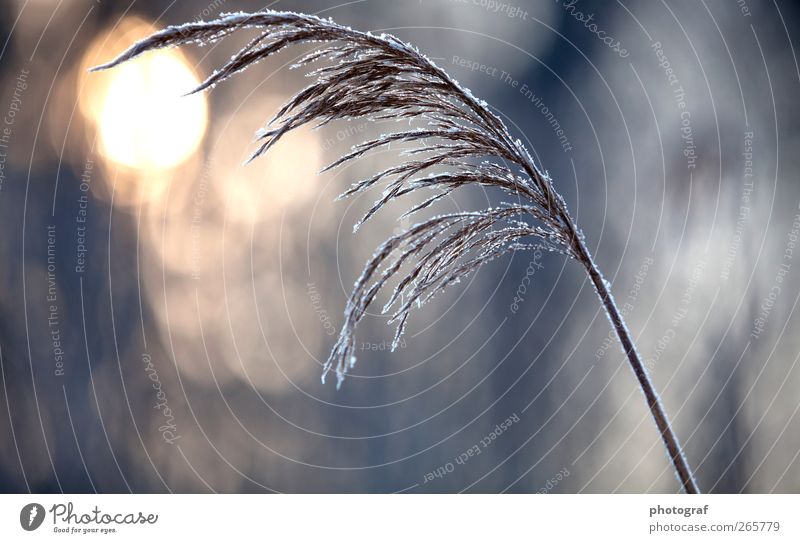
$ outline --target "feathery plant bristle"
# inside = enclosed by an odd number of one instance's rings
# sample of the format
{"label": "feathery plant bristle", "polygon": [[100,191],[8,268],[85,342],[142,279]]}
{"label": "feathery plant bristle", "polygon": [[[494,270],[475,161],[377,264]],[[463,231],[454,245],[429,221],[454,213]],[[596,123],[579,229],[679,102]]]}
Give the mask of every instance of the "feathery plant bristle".
{"label": "feathery plant bristle", "polygon": [[[255,29],[258,35],[192,92],[208,89],[256,63],[294,44],[321,45],[295,63],[294,68],[309,67],[312,83],[289,100],[263,129],[256,133],[257,148],[249,160],[259,157],[290,131],[309,124],[319,127],[336,120],[404,120],[422,127],[398,131],[361,143],[325,169],[331,169],[398,141],[412,147],[403,153],[406,161],[353,184],[341,197],[349,197],[383,184],[383,194],[356,225],[356,229],[390,202],[415,192],[431,190],[435,193],[407,211],[404,216],[414,215],[464,186],[497,187],[514,201],[494,208],[433,216],[384,241],[365,266],[345,307],[343,327],[322,372],[322,380],[335,367],[338,388],[355,361],[355,328],[380,291],[397,281],[383,310],[391,313],[390,322],[397,323],[393,349],[404,331],[411,310],[490,261],[508,252],[536,248],[561,252],[577,260],[585,267],[642,389],[676,472],[686,492],[699,492],[686,459],[615,302],[561,196],[553,189],[550,178],[539,170],[520,141],[512,137],[503,122],[489,108],[416,49],[393,36],[360,32],[314,16],[289,12],[265,11],[222,15],[218,20],[168,27],[135,44],[111,62],[93,69],[108,69],[150,50],[187,44],[212,44],[242,29]],[[313,63],[325,63],[313,70]]]}
{"label": "feathery plant bristle", "polygon": [[[407,217],[427,208],[460,187],[475,185],[499,188],[517,202],[469,213],[458,213],[431,218],[386,241],[374,254],[355,284],[344,314],[344,325],[323,370],[322,380],[335,367],[338,387],[354,362],[355,328],[378,293],[394,279],[399,281],[383,311],[393,311],[389,322],[398,324],[392,346],[398,343],[412,309],[496,257],[511,251],[542,248],[574,255],[565,207],[550,186],[550,180],[538,171],[524,146],[512,137],[499,117],[415,48],[392,36],[359,32],[318,17],[294,13],[269,11],[255,14],[229,14],[211,22],[199,22],[166,28],[139,42],[112,61],[94,69],[107,69],[150,50],[190,43],[211,44],[243,28],[259,29],[260,34],[191,92],[207,89],[289,46],[306,43],[325,43],[293,65],[294,69],[325,61],[328,63],[309,72],[314,82],[290,99],[255,137],[258,145],[250,160],[262,155],[290,130],[309,124],[319,127],[335,120],[368,119],[402,119],[421,122],[425,126],[386,134],[362,143],[323,170],[330,170],[394,142],[410,144],[405,162],[353,184],[341,197],[353,196],[383,183],[383,194],[356,224],[355,230],[391,201],[421,190],[435,192],[402,216]],[[430,173],[437,167],[450,169],[449,173]],[[401,270],[415,256],[416,262]]]}

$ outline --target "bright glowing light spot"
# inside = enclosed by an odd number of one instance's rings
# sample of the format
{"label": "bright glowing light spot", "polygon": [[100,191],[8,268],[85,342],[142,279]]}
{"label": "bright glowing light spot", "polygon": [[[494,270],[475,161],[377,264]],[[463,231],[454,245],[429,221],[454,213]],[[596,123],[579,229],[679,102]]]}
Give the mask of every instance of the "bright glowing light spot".
{"label": "bright glowing light spot", "polygon": [[199,84],[198,79],[182,58],[170,51],[152,53],[114,69],[101,101],[97,119],[102,153],[115,162],[133,168],[149,170],[171,168],[183,162],[195,151],[202,140],[207,124],[206,98],[201,94],[181,96]]}
{"label": "bright glowing light spot", "polygon": [[187,57],[178,49],[154,51],[109,70],[89,73],[88,68],[107,61],[120,53],[131,44],[157,30],[151,23],[137,17],[125,17],[113,27],[99,34],[86,50],[78,73],[77,88],[80,109],[90,125],[89,137],[92,147],[102,155],[109,166],[122,166],[139,187],[151,192],[149,178],[167,174],[186,162],[195,152],[204,138],[208,123],[207,100],[203,93],[187,96],[182,96],[196,87],[200,81]]}

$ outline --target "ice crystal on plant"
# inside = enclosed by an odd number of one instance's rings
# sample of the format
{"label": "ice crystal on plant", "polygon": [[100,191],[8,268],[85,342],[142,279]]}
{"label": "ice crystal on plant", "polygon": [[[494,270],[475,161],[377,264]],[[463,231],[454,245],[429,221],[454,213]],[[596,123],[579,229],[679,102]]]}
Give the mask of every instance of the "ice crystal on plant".
{"label": "ice crystal on plant", "polygon": [[[385,241],[370,258],[357,281],[344,310],[344,325],[323,370],[322,381],[330,370],[336,371],[338,388],[355,361],[355,328],[379,293],[397,282],[383,308],[397,328],[391,345],[396,346],[406,326],[410,312],[487,263],[508,252],[539,248],[575,256],[574,231],[562,199],[556,194],[547,175],[540,172],[520,140],[513,138],[500,118],[488,106],[412,46],[391,35],[365,33],[313,16],[289,12],[266,11],[252,14],[229,13],[216,20],[169,27],[137,43],[101,69],[111,67],[151,49],[190,43],[214,43],[243,28],[257,29],[257,35],[192,92],[208,89],[254,64],[290,46],[301,44],[323,44],[293,64],[293,68],[307,67],[313,82],[290,99],[267,125],[256,132],[256,148],[249,161],[268,151],[285,134],[307,123],[319,127],[336,120],[356,119],[408,121],[407,125],[423,125],[398,130],[361,143],[322,171],[330,170],[373,151],[397,143],[405,143],[404,162],[356,182],[339,197],[345,198],[383,185],[379,198],[354,226],[354,232],[390,202],[421,191],[434,193],[402,214],[402,218],[415,215],[463,186],[497,187],[515,201],[477,211],[437,215],[417,223]],[[434,168],[449,171],[433,173]]]}

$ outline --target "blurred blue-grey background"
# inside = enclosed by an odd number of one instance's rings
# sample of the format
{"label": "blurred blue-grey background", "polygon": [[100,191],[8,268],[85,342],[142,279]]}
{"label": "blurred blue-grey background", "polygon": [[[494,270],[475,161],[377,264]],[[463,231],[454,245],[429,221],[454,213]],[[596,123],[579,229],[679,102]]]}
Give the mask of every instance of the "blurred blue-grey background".
{"label": "blurred blue-grey background", "polygon": [[[180,97],[247,42],[244,34],[211,47],[161,51],[110,72],[90,75],[86,68],[109,59],[137,39],[163,26],[267,7],[320,14],[355,28],[393,33],[419,49],[494,107],[550,175],[572,210],[618,299],[703,490],[715,492],[797,492],[800,488],[800,377],[797,303],[800,296],[800,202],[798,10],[793,2],[521,0],[277,1],[267,4],[250,0],[66,2],[8,0],[0,13],[0,225],[0,490],[7,492],[677,492],[679,488],[639,390],[580,266],[556,254],[519,254],[493,263],[416,313],[398,351],[387,352],[392,330],[381,315],[370,316],[359,331],[359,361],[341,389],[320,382],[321,367],[338,331],[349,289],[375,246],[405,224],[386,212],[353,235],[351,226],[372,200],[332,201],[351,182],[397,161],[396,150],[383,151],[341,170],[317,176],[317,170],[383,127],[357,122],[292,133],[266,156],[244,167],[254,133],[307,79],[287,66],[306,50],[288,50],[204,94]],[[495,196],[467,191],[436,209],[477,208]]]}

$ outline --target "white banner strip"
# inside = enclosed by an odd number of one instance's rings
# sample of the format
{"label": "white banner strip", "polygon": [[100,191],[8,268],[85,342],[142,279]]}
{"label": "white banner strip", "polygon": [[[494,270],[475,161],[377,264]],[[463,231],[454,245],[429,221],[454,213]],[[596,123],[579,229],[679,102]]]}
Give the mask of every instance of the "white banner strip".
{"label": "white banner strip", "polygon": [[170,537],[206,541],[227,538],[256,538],[260,541],[395,542],[433,541],[435,537],[450,541],[565,541],[688,541],[800,541],[798,514],[800,497],[792,495],[376,495],[1,495],[0,542],[101,540],[111,542],[167,541]]}

